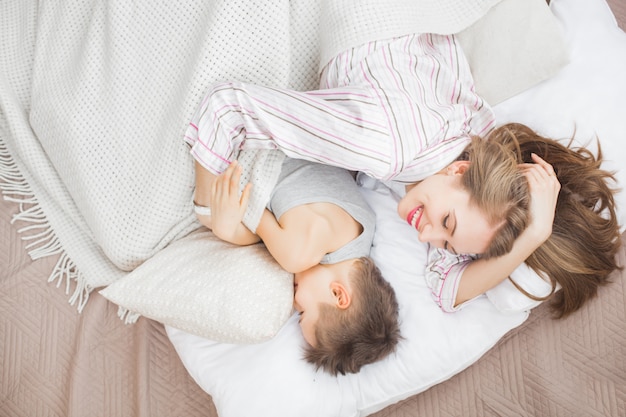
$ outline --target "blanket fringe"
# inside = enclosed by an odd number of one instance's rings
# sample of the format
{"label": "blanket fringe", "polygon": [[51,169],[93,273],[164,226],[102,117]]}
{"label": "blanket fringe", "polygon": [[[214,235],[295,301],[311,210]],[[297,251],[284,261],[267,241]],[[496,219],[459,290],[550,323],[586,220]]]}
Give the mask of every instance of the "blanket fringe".
{"label": "blanket fringe", "polygon": [[118,306],[118,317],[123,320],[125,324],[135,324],[141,315],[138,313],[133,312],[122,306]]}
{"label": "blanket fringe", "polygon": [[57,289],[65,282],[65,293],[70,295],[72,282],[76,282],[76,287],[69,299],[71,306],[76,304],[79,314],[84,309],[91,291],[84,278],[62,247],[58,239],[48,221],[31,188],[19,170],[14,160],[10,154],[2,138],[0,138],[0,189],[4,199],[18,205],[18,213],[12,216],[11,224],[19,221],[29,224],[17,230],[22,240],[27,241],[26,249],[31,259],[36,260],[44,257],[61,254],[47,282],[56,282]]}

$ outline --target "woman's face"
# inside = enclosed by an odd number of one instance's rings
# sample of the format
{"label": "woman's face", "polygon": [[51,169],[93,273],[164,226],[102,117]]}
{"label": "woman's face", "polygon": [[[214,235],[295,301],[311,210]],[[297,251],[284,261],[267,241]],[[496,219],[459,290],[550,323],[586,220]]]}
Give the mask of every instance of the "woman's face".
{"label": "woman's face", "polygon": [[486,251],[498,228],[489,224],[486,217],[478,208],[470,205],[469,193],[462,189],[460,181],[462,173],[467,169],[469,163],[465,161],[457,161],[441,172],[431,176],[416,184],[408,187],[406,195],[398,204],[398,215],[418,231],[418,239],[423,242],[427,242],[436,247],[445,249],[456,254],[480,254]]}

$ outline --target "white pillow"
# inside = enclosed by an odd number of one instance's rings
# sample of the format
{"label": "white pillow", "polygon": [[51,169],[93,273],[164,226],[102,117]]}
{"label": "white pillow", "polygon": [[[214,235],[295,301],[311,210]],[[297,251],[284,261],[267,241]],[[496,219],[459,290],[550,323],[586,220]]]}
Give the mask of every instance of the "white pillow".
{"label": "white pillow", "polygon": [[[434,303],[420,273],[424,259],[424,249],[396,215],[394,203],[379,190],[364,190],[364,194],[377,213],[377,229],[372,256],[396,290],[400,306],[401,330],[405,337],[396,354],[378,363],[364,367],[359,374],[334,378],[320,372],[316,373],[301,358],[302,338],[294,315],[273,339],[258,345],[233,346],[213,342],[167,326],[167,333],[188,371],[200,386],[212,396],[220,417],[256,415],[291,416],[365,416],[411,396],[449,378],[474,362],[505,333],[527,318],[527,313],[513,311],[510,315],[498,311],[487,297],[481,297],[458,313],[444,314]],[[604,0],[552,0],[551,8],[564,26],[571,62],[556,76],[497,106],[495,110],[500,122],[521,121],[549,136],[567,137],[572,134],[575,120],[583,139],[597,130],[609,163],[626,160],[625,150],[620,149],[624,116],[623,96],[626,88],[626,36],[617,26]],[[618,194],[618,207],[626,208],[624,192]],[[622,168],[617,174],[621,184],[626,184]]]}
{"label": "white pillow", "polygon": [[457,36],[467,58],[474,78],[476,91],[491,105],[495,105],[533,86],[555,74],[568,62],[568,56],[561,28],[548,6],[546,0],[504,0],[492,8],[488,13],[471,26],[460,32]]}
{"label": "white pillow", "polygon": [[226,343],[256,343],[270,339],[277,333],[292,313],[293,293],[293,275],[283,270],[271,256],[263,244],[236,246],[222,241],[207,229],[201,229],[171,244],[124,277],[100,291],[103,296],[127,310],[178,328],[199,336]]}
{"label": "white pillow", "polygon": [[[539,305],[543,301],[537,301],[526,296],[516,288],[510,280],[506,280],[485,293],[485,294],[498,310],[504,313],[509,313],[529,310]],[[511,278],[526,291],[530,294],[540,298],[550,295],[552,287],[549,281],[542,278],[529,267],[525,264],[521,264],[511,275]]]}

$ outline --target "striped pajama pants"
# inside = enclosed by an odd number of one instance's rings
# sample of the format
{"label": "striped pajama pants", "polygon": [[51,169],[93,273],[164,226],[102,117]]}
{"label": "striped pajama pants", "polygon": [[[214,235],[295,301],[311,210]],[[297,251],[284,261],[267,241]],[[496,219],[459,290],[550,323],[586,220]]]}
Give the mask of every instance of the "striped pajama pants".
{"label": "striped pajama pants", "polygon": [[422,34],[372,42],[349,50],[332,59],[322,72],[319,90],[302,92],[235,82],[216,84],[205,96],[189,124],[185,137],[194,158],[210,172],[221,174],[242,149],[280,149],[288,156],[360,171],[378,179],[414,182],[438,172],[458,157],[469,142],[471,135],[483,136],[495,126],[494,115],[487,103],[475,92],[469,66],[454,36]]}

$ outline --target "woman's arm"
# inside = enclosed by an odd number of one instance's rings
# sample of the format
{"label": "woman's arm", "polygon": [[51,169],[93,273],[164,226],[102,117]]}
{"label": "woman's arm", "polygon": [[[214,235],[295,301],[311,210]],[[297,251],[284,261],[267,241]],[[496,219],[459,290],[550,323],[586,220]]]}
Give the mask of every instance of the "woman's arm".
{"label": "woman's arm", "polygon": [[488,291],[504,280],[542,244],[549,238],[552,232],[552,227],[560,185],[552,166],[533,153],[534,164],[523,164],[522,168],[528,180],[531,194],[531,221],[529,225],[516,240],[511,251],[505,255],[487,260],[479,259],[472,262],[463,271],[456,296],[455,305],[458,305]]}

